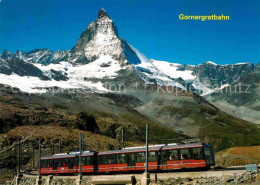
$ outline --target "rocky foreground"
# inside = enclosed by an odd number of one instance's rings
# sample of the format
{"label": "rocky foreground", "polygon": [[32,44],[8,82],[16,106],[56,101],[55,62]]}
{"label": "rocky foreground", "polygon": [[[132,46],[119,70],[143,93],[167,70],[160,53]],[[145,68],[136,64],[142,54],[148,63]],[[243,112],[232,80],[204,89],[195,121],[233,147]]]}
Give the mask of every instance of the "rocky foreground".
{"label": "rocky foreground", "polygon": [[152,184],[169,185],[175,185],[179,184],[188,185],[205,185],[214,184],[218,185],[235,184],[248,184],[259,185],[260,183],[260,172],[245,172],[247,173],[238,174],[231,176],[224,177],[220,177],[200,178],[174,178],[166,180],[158,180],[157,182],[153,181]]}
{"label": "rocky foreground", "polygon": [[[151,176],[151,185],[212,185],[210,184],[219,185],[233,185],[231,184],[260,185],[260,172],[245,172],[243,173],[238,173],[234,175],[230,176],[214,177],[208,177],[210,178],[202,177],[200,178],[196,177],[174,178],[170,178],[171,174],[170,172],[168,179],[163,178],[163,180],[159,178],[157,180],[153,179],[154,175]],[[42,184],[71,185],[75,185],[79,184],[77,176],[66,177],[50,176],[46,177],[42,177]],[[97,176],[101,178],[100,179],[96,177],[84,176],[80,184],[83,185],[96,184],[97,180],[100,182],[104,179],[104,176]],[[29,176],[25,175],[20,181],[19,184],[22,185],[35,184],[37,176]],[[127,182],[129,184],[133,184],[142,185],[140,177],[143,175],[139,174],[140,175],[134,175],[137,180]],[[5,184],[10,185],[15,181],[9,181]],[[128,177],[132,177],[129,174]],[[124,174],[120,177],[125,176]],[[109,182],[110,184],[114,182]],[[116,177],[114,180],[116,181]],[[91,180],[96,179],[93,181]]]}

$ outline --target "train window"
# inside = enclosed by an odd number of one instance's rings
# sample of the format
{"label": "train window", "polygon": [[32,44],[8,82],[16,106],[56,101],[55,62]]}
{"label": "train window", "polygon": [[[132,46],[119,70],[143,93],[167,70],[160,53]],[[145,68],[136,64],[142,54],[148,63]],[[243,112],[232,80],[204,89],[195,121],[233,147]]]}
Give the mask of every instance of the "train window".
{"label": "train window", "polygon": [[73,169],[74,163],[74,159],[72,158],[71,157],[68,161],[69,165],[68,163],[70,169]]}
{"label": "train window", "polygon": [[82,157],[82,165],[92,165],[93,163],[93,157]]}
{"label": "train window", "polygon": [[67,165],[67,159],[63,159],[62,164],[63,167],[66,167]]}
{"label": "train window", "polygon": [[40,166],[42,167],[40,168],[45,168],[45,160],[41,160]]}
{"label": "train window", "polygon": [[49,167],[53,167],[53,160],[49,160]]}
{"label": "train window", "polygon": [[58,160],[56,159],[54,160],[55,168],[58,166]]}
{"label": "train window", "polygon": [[169,151],[168,150],[164,150],[162,151],[161,152],[161,160],[166,161],[170,158],[168,157],[169,155]]}
{"label": "train window", "polygon": [[148,155],[148,162],[153,162],[157,161],[156,153],[154,150],[153,152],[149,152]]}
{"label": "train window", "polygon": [[117,165],[118,164],[126,163],[125,162],[125,154],[116,154]]}
{"label": "train window", "polygon": [[47,166],[47,160],[44,160],[43,167],[46,168]]}
{"label": "train window", "polygon": [[126,154],[126,163],[130,166],[132,166],[136,164],[134,163],[138,161],[136,161],[137,159],[136,158],[138,153],[130,153]]}
{"label": "train window", "polygon": [[62,159],[58,159],[58,167],[62,167]]}
{"label": "train window", "polygon": [[202,148],[200,147],[196,147],[198,148],[192,148],[192,157],[195,159],[200,160],[198,159],[203,159],[203,155]]}
{"label": "train window", "polygon": [[66,166],[65,163],[65,159],[62,159],[61,162],[61,167],[65,167]]}
{"label": "train window", "polygon": [[145,162],[145,153],[143,152],[139,152],[141,153],[137,153],[137,158],[136,162]]}
{"label": "train window", "polygon": [[93,157],[91,156],[86,158],[88,159],[88,165],[93,165]]}
{"label": "train window", "polygon": [[189,149],[190,148],[186,148],[184,149],[180,149],[180,159],[182,160],[187,159],[191,159],[191,153]]}
{"label": "train window", "polygon": [[210,157],[213,156],[213,152],[212,148],[208,147],[204,147],[204,152],[206,157]]}
{"label": "train window", "polygon": [[179,160],[179,157],[178,150],[169,150],[169,160]]}
{"label": "train window", "polygon": [[87,157],[82,157],[82,165],[88,165]]}
{"label": "train window", "polygon": [[102,156],[98,156],[97,159],[98,157],[98,163],[99,165],[103,164]]}
{"label": "train window", "polygon": [[79,164],[79,159],[80,158],[76,157],[74,159],[74,163],[77,167]]}
{"label": "train window", "polygon": [[101,155],[99,156],[98,157],[98,164],[101,165],[107,164],[107,156],[105,155]]}
{"label": "train window", "polygon": [[108,162],[107,157],[106,155],[102,156],[101,155],[102,163],[103,164],[107,164],[107,160]]}
{"label": "train window", "polygon": [[51,160],[46,160],[46,166],[45,164],[46,168],[49,168],[49,161]]}
{"label": "train window", "polygon": [[117,163],[116,158],[114,154],[110,155],[108,155],[108,164],[116,164]]}

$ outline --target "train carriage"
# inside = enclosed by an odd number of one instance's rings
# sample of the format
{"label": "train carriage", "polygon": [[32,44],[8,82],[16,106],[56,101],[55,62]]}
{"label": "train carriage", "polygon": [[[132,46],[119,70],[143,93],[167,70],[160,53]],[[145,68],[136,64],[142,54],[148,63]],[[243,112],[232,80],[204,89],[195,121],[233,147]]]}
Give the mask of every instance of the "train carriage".
{"label": "train carriage", "polygon": [[[41,174],[72,174],[79,173],[79,152],[71,152],[73,153],[65,154],[67,153],[61,154],[56,154],[52,156],[46,157],[42,157],[41,160]],[[96,158],[96,152],[92,151],[84,151],[81,158],[82,164],[81,162],[82,168],[82,173],[94,173],[97,165],[95,164]]]}
{"label": "train carriage", "polygon": [[[148,170],[164,170],[190,168],[207,168],[215,165],[214,157],[214,153],[211,144],[204,144],[190,144],[180,145],[174,144],[149,146],[148,153]],[[130,147],[122,150],[118,150],[102,152],[98,153],[98,172],[103,172],[126,171],[143,171],[145,168],[145,147]]]}
{"label": "train carriage", "polygon": [[[148,170],[168,170],[190,168],[203,168],[205,169],[215,165],[214,153],[211,145],[202,143],[191,144],[175,144],[157,145],[149,146],[148,151]],[[87,151],[83,152],[81,161],[82,173],[99,173],[120,172],[141,171],[145,170],[145,146],[139,147],[131,147],[120,150],[114,150],[96,153]],[[79,152],[74,153],[64,154],[58,154],[53,156],[41,158],[41,174],[56,174],[79,173]]]}

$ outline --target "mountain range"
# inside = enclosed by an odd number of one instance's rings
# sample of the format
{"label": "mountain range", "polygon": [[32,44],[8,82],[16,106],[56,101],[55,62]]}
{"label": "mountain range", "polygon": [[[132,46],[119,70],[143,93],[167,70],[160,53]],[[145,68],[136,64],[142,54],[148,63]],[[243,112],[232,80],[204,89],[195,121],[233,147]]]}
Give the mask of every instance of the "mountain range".
{"label": "mountain range", "polygon": [[[34,116],[41,120],[38,124],[51,124],[52,115],[60,121],[55,120],[61,125],[69,125],[64,119],[69,115],[75,115],[83,111],[93,115],[97,118],[97,125],[101,128],[101,133],[116,138],[120,135],[120,128],[127,128],[129,132],[129,139],[143,139],[145,122],[151,122],[153,126],[153,135],[156,136],[156,129],[159,130],[157,137],[171,139],[179,137],[188,138],[198,138],[202,140],[212,142],[215,148],[219,150],[238,145],[247,145],[260,143],[260,131],[258,127],[246,120],[238,118],[237,113],[231,114],[228,110],[222,111],[223,105],[225,101],[235,106],[239,106],[242,102],[229,94],[217,95],[217,92],[257,74],[258,67],[251,63],[240,63],[232,65],[218,65],[210,61],[196,66],[149,59],[125,40],[120,37],[116,26],[105,10],[101,9],[98,13],[97,19],[89,24],[85,31],[81,34],[75,46],[70,50],[51,51],[47,49],[39,49],[28,52],[19,51],[12,53],[5,50],[0,56],[0,75],[1,93],[5,95],[11,95],[13,99],[18,99],[26,104],[42,106],[43,112],[35,115],[27,115],[19,113],[14,105],[7,106],[15,110],[0,114],[0,121],[6,128],[1,132],[7,132],[14,127],[21,124],[13,124],[14,116],[20,115],[19,119],[26,125],[37,123],[28,121]],[[259,112],[259,103],[246,105]],[[252,99],[260,96],[256,92]],[[45,115],[45,119],[41,119],[41,114]],[[19,89],[16,94],[12,91]],[[243,105],[247,103],[246,99]],[[218,103],[220,100],[223,104]]]}
{"label": "mountain range", "polygon": [[[254,71],[255,66],[251,63],[240,63],[233,65],[218,65],[209,61],[197,66],[191,65],[184,65],[170,62],[148,59],[140,52],[120,37],[116,26],[104,9],[100,9],[97,20],[90,23],[86,30],[82,33],[75,46],[70,50],[62,50],[53,52],[47,49],[38,49],[28,52],[15,51],[15,53],[11,53],[5,50],[0,55],[0,63],[1,83],[12,85],[16,84],[17,87],[26,92],[37,92],[36,88],[48,88],[54,86],[64,88],[83,88],[87,87],[105,90],[99,86],[105,87],[104,83],[105,79],[111,80],[119,76],[127,71],[134,71],[143,82],[147,84],[154,84],[172,86],[193,91],[203,96],[211,93],[219,89],[237,82],[240,78]],[[20,87],[18,82],[23,80],[26,75],[28,86],[24,86]],[[38,82],[35,82],[35,76]]]}

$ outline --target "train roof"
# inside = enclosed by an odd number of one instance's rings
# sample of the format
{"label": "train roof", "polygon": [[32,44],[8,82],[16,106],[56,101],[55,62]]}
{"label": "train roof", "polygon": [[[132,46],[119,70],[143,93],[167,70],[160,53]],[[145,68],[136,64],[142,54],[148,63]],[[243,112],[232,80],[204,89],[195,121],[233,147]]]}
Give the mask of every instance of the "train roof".
{"label": "train roof", "polygon": [[[55,154],[51,156],[41,157],[42,160],[47,159],[56,159],[68,157],[74,157],[80,154],[80,153],[78,150],[77,152],[63,153],[59,154]],[[95,151],[83,151],[82,154],[82,156],[90,156],[94,155]]]}
{"label": "train roof", "polygon": [[[196,143],[184,144],[170,143],[172,144],[166,144],[150,145],[148,150],[151,151],[166,150],[182,148],[200,147],[205,146],[211,146],[211,144],[200,143]],[[119,153],[124,153],[141,152],[145,152],[146,148],[146,146],[139,146],[135,147],[128,147],[121,150],[113,150],[101,152],[98,153],[98,155],[114,154]],[[56,154],[51,156],[43,157],[41,157],[42,160],[49,159],[56,159],[68,157],[74,157],[79,155],[79,151],[75,152],[73,152],[60,154]],[[82,154],[82,156],[90,156],[94,155],[95,151],[84,151]]]}
{"label": "train roof", "polygon": [[[194,147],[201,147],[206,144],[202,143],[198,143],[184,144],[171,143],[173,144],[169,144],[153,145],[148,147],[148,150],[151,151],[166,150],[173,149],[184,148],[189,147],[187,148]],[[141,146],[137,147],[128,147],[121,150],[113,150],[109,151],[99,152],[98,155],[112,154],[117,153],[123,153],[140,152],[145,152],[146,148],[146,146]]]}

